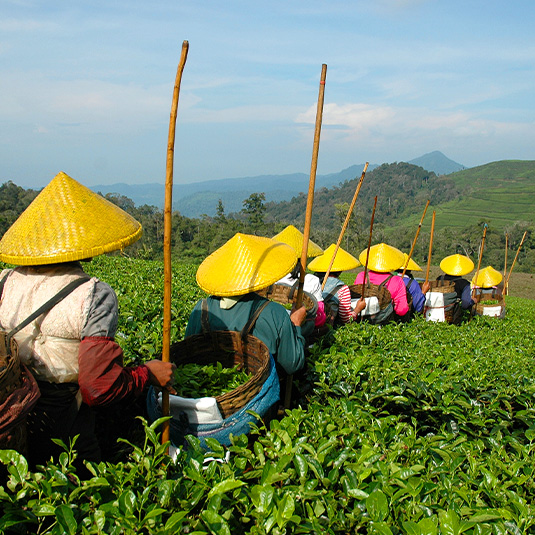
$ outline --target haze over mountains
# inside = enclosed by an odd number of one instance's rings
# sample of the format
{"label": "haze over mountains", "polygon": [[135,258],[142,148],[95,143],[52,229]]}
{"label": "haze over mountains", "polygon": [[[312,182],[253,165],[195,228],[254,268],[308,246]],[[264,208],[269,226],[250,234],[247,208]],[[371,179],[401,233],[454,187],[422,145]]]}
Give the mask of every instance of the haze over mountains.
{"label": "haze over mountains", "polygon": [[[310,176],[304,172],[285,175],[264,175],[255,177],[231,178],[212,180],[195,183],[174,185],[173,194],[173,209],[188,217],[198,217],[204,214],[211,216],[215,215],[219,199],[221,199],[226,213],[239,212],[243,207],[243,201],[253,193],[265,193],[266,202],[276,202],[287,201],[300,193],[308,191]],[[103,194],[114,193],[128,197],[138,206],[146,204],[164,208],[165,184],[155,183],[134,185],[118,183],[116,184],[91,186],[92,190]],[[437,150],[407,162],[419,166],[438,175],[447,174],[465,169],[463,165],[453,161]],[[337,173],[316,176],[316,190],[333,187],[360,176],[364,167],[363,163],[351,166]],[[370,163],[366,172],[370,172],[379,165]]]}

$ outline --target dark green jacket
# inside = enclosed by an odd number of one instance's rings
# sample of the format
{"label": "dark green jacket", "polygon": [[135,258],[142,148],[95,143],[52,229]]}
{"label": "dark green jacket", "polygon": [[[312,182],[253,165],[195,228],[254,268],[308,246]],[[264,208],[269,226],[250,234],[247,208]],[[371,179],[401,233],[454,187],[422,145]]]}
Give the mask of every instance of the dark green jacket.
{"label": "dark green jacket", "polygon": [[[252,330],[251,334],[263,341],[276,361],[288,374],[292,374],[304,366],[304,347],[305,341],[300,328],[295,326],[291,321],[287,310],[278,303],[270,301],[260,314]],[[231,309],[220,309],[220,297],[211,296],[207,298],[208,306],[210,330],[241,331],[253,313],[266,299],[253,292],[243,296]],[[202,332],[201,323],[201,301],[199,301],[191,313],[185,333],[186,337]]]}

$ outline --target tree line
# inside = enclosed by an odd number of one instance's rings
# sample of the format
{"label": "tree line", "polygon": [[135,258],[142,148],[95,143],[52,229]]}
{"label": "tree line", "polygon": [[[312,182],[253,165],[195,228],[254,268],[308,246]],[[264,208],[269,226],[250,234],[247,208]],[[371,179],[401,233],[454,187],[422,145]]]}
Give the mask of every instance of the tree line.
{"label": "tree line", "polygon": [[[241,211],[227,214],[223,202],[219,200],[215,215],[196,218],[185,217],[177,211],[172,212],[172,255],[174,259],[197,264],[238,232],[272,237],[288,225],[293,224],[302,231],[307,198],[304,193],[284,203],[266,202],[264,193],[258,192],[243,200]],[[458,194],[451,180],[441,180],[421,168],[404,164],[394,164],[400,167],[392,180],[384,181],[376,194],[381,195],[382,202],[375,216],[373,243],[386,242],[408,253],[418,227],[405,224],[407,215],[423,208],[426,198],[436,202],[455,199]],[[488,224],[482,264],[501,270],[504,266],[506,238],[508,243],[508,266],[511,265],[523,235],[527,230],[527,237],[518,256],[515,270],[535,273],[535,240],[533,223],[518,221],[504,229],[494,227],[491,220],[482,219],[476,224],[460,229],[443,228],[435,231],[433,239],[432,264],[437,265],[443,257],[456,253],[466,254],[477,263],[484,225]],[[321,247],[326,248],[337,241],[349,208],[355,185],[354,181],[347,181],[338,187],[328,189],[324,188],[316,192],[310,234],[311,239]],[[163,209],[150,205],[137,206],[126,196],[111,193],[103,196],[138,220],[144,229],[142,238],[126,250],[124,254],[145,259],[163,260]],[[39,191],[20,187],[9,181],[0,186],[0,237],[37,195]],[[341,244],[344,249],[357,257],[368,244],[371,205],[365,201],[354,209]],[[425,269],[428,255],[430,236],[429,230],[421,230],[412,257]],[[360,195],[365,199],[373,193],[373,187],[364,183]]]}

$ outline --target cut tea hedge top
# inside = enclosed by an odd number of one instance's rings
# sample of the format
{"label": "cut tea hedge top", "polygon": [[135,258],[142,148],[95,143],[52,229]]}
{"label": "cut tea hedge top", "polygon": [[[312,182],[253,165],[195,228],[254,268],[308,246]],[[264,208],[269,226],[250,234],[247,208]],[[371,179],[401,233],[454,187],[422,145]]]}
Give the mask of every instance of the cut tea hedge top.
{"label": "cut tea hedge top", "polygon": [[[288,225],[285,229],[272,238],[276,240],[285,243],[293,248],[299,256],[301,255],[304,241],[304,236],[294,225]],[[308,240],[307,257],[316,257],[322,254],[323,250],[311,240]]]}
{"label": "cut tea hedge top", "polygon": [[448,275],[455,276],[462,276],[467,274],[471,272],[474,268],[474,264],[471,259],[464,255],[456,254],[444,258],[440,263],[440,269]]}
{"label": "cut tea hedge top", "polygon": [[293,269],[298,259],[295,250],[285,243],[269,238],[238,233],[204,260],[198,268],[196,276],[197,282],[201,289],[211,295],[222,297],[241,295],[266,288],[277,281]]}
{"label": "cut tea hedge top", "polygon": [[116,250],[122,249],[139,239],[142,234],[141,224],[121,209],[76,181],[61,171],[40,193],[3,236],[0,242],[0,261],[17,265],[39,265],[74,261],[92,257]]}
{"label": "cut tea hedge top", "polygon": [[[352,255],[340,248],[338,248],[334,261],[331,267],[331,272],[339,272],[354,269],[360,265],[360,262]],[[308,268],[312,271],[326,273],[328,269],[336,247],[335,244],[331,244],[324,252],[322,255],[315,258],[309,263]]]}
{"label": "cut tea hedge top", "polygon": [[[402,251],[392,246],[383,243],[379,243],[371,247],[369,252],[368,265],[369,270],[381,273],[386,273],[394,271],[403,266],[406,260]],[[359,258],[360,262],[364,265],[366,264],[367,253],[367,249],[365,249],[360,253]]]}
{"label": "cut tea hedge top", "polygon": [[501,273],[493,268],[492,266],[487,266],[487,267],[479,271],[478,275],[473,277],[472,282],[473,285],[482,288],[491,288],[498,285],[502,281],[503,277]]}

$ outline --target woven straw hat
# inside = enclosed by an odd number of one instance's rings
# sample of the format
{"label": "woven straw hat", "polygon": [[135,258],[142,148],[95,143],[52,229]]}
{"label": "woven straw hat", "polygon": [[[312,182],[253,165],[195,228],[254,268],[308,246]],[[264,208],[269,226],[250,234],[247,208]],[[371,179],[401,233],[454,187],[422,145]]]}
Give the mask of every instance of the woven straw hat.
{"label": "woven straw hat", "polygon": [[270,238],[238,233],[205,259],[198,268],[196,276],[197,282],[201,289],[209,294],[223,297],[240,295],[265,288],[274,283],[292,270],[297,262],[297,255],[294,249],[288,245]]}
{"label": "woven straw hat", "polygon": [[[411,257],[408,263],[407,268],[408,271],[422,271],[422,269]],[[404,254],[404,261],[400,269],[400,270],[404,269],[406,264],[407,264],[408,256],[406,253],[402,253]]]}
{"label": "woven straw hat", "polygon": [[[356,258],[339,247],[336,253],[336,256],[330,271],[335,272],[348,271],[357,267],[361,264]],[[336,246],[335,244],[331,244],[323,253],[323,254],[313,259],[308,265],[308,269],[312,271],[325,273],[329,268]]]}
{"label": "woven straw hat", "polygon": [[[369,270],[382,273],[392,272],[404,265],[405,260],[404,253],[398,249],[385,243],[381,243],[370,247],[368,266]],[[367,253],[367,249],[365,249],[360,253],[359,258],[360,262],[364,265],[366,264]]]}
{"label": "woven straw hat", "polygon": [[472,280],[472,284],[481,288],[490,288],[497,285],[501,282],[503,278],[502,274],[491,266],[488,266],[478,272],[477,276],[477,280],[475,275]]}
{"label": "woven straw hat", "polygon": [[[301,255],[304,241],[304,234],[291,224],[282,231],[273,237],[274,240],[280,241],[293,247],[296,252],[299,256]],[[323,250],[309,238],[307,252],[307,258],[316,257],[322,254]]]}
{"label": "woven straw hat", "polygon": [[474,264],[471,259],[464,255],[455,254],[444,258],[440,263],[440,269],[445,273],[452,276],[461,276],[469,273],[474,269]]}
{"label": "woven straw hat", "polygon": [[37,265],[66,262],[89,258],[126,247],[140,238],[142,234],[142,225],[131,216],[115,205],[76,181],[61,171],[40,193],[3,236],[0,242],[0,261],[17,265]]}

